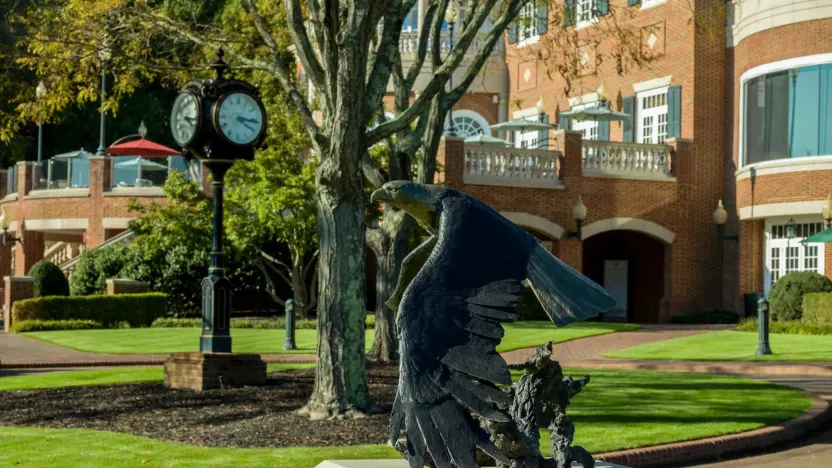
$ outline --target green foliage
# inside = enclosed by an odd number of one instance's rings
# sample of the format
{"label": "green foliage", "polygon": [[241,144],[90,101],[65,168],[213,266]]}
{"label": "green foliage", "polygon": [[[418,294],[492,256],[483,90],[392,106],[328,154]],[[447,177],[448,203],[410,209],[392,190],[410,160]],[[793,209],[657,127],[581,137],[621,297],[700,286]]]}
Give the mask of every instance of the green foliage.
{"label": "green foliage", "polygon": [[106,294],[106,280],[114,278],[126,278],[122,275],[123,271],[135,268],[132,264],[133,260],[132,251],[126,244],[117,244],[104,248],[87,250],[82,253],[70,279],[70,291],[73,296],[81,296],[101,294]]}
{"label": "green foliage", "polygon": [[[771,321],[769,325],[769,332],[775,334],[808,335],[832,335],[832,323],[810,323],[802,321]],[[756,318],[748,318],[739,323],[735,330],[746,332],[758,332],[758,322]]]}
{"label": "green foliage", "polygon": [[94,329],[99,329],[106,328],[99,322],[88,320],[24,320],[19,322],[15,322],[9,330],[13,333],[21,333],[39,331],[77,330]]}
{"label": "green foliage", "polygon": [[121,328],[125,326],[120,322],[126,322],[132,327],[149,326],[157,318],[164,316],[167,310],[167,295],[160,293],[144,293],[142,294],[127,294],[111,296],[101,296],[43,297],[18,301],[14,303],[12,312],[13,316],[13,323],[28,320],[89,320],[99,322],[106,328]]}
{"label": "green foliage", "polygon": [[803,320],[810,323],[827,324],[832,324],[832,293],[808,293],[803,296]]}
{"label": "green foliage", "polygon": [[823,275],[813,272],[791,272],[779,279],[773,286],[768,298],[771,317],[774,321],[800,320],[803,315],[803,296],[808,293],[827,292],[832,292],[832,281]]}
{"label": "green foliage", "polygon": [[734,324],[738,323],[740,319],[739,315],[733,312],[727,311],[714,310],[714,311],[680,315],[671,317],[671,323],[678,324]]}
{"label": "green foliage", "polygon": [[[235,318],[231,318],[231,328],[258,329],[285,329],[285,317],[279,317],[275,319],[257,319]],[[201,319],[173,318],[159,318],[153,321],[151,327],[156,328],[192,328],[201,326]],[[299,330],[317,330],[317,320],[295,320],[295,328]],[[374,315],[368,313],[365,320],[366,329],[373,329],[375,324]]]}
{"label": "green foliage", "polygon": [[37,262],[29,269],[28,276],[33,277],[33,289],[34,297],[53,296],[69,296],[69,284],[65,276],[58,266],[51,262],[45,259]]}

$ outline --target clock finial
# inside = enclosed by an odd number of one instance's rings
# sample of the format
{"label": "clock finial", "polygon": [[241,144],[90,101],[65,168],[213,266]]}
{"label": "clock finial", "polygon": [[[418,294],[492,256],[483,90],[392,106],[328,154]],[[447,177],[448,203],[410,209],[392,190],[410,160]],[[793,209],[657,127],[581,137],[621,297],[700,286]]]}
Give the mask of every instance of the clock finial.
{"label": "clock finial", "polygon": [[220,80],[224,78],[223,76],[226,71],[230,68],[228,64],[223,60],[225,54],[223,49],[221,46],[217,51],[217,60],[213,62],[210,66],[216,73],[216,79]]}

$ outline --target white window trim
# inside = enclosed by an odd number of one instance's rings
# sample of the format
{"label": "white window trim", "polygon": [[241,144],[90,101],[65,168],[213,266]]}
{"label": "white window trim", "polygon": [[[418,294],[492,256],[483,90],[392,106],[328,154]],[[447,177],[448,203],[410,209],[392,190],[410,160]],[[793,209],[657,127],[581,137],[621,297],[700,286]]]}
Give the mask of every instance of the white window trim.
{"label": "white window trim", "polygon": [[578,8],[580,4],[580,0],[575,0],[575,29],[579,30],[590,27],[597,23],[599,20],[599,15],[597,15],[596,0],[590,0],[590,12],[588,20],[578,21],[579,13]]}
{"label": "white window trim", "polygon": [[[644,144],[643,137],[643,118],[645,117],[645,113],[657,117],[662,113],[655,110],[660,108],[655,108],[645,111],[643,108],[643,98],[656,95],[667,94],[669,90],[669,87],[659,87],[661,88],[656,88],[636,94],[636,109],[634,130],[636,133],[633,140],[640,144]],[[669,119],[669,103],[666,102],[665,107],[667,116]]]}
{"label": "white window trim", "polygon": [[[770,270],[771,260],[771,242],[773,241],[786,247],[798,247],[800,252],[798,258],[802,260],[805,258],[802,254],[804,245],[799,242],[804,238],[796,238],[786,241],[780,239],[774,240],[770,239],[771,226],[786,224],[790,219],[794,219],[795,223],[799,224],[810,223],[824,223],[820,215],[816,215],[790,216],[784,216],[767,218],[765,222],[765,230],[763,236],[765,254],[764,257],[764,292],[767,296],[772,286],[771,282],[772,274]],[[825,244],[810,244],[818,247],[818,255],[817,259],[818,263],[816,271],[821,274],[825,274],[825,266],[824,262],[825,252]],[[799,264],[797,271],[804,271],[803,266]],[[783,260],[780,261],[785,261],[785,254]],[[781,268],[785,269],[784,264]]]}
{"label": "white window trim", "polygon": [[746,165],[745,144],[745,114],[744,114],[746,99],[746,82],[759,76],[771,73],[805,66],[822,65],[832,63],[832,53],[826,53],[788,59],[761,65],[750,69],[743,73],[740,78],[739,89],[739,124],[738,159],[740,169],[748,167],[756,166],[756,164]]}
{"label": "white window trim", "polygon": [[[483,116],[476,112],[471,110],[465,109],[458,110],[453,110],[452,114],[454,119],[466,117],[471,119],[477,122],[481,126],[483,130],[483,134],[487,136],[491,136],[491,131],[489,122]],[[449,127],[450,114],[446,118],[446,128],[450,128]]]}
{"label": "white window trim", "polygon": [[[583,132],[589,129],[591,134],[591,128],[595,128],[595,134],[596,138],[593,140],[597,140],[598,135],[599,123],[598,121],[588,120],[585,121],[573,120],[570,125],[570,130]],[[601,102],[596,101],[576,105],[571,108],[571,110],[580,110],[593,107],[598,107]]]}
{"label": "white window trim", "polygon": [[641,5],[640,10],[644,10],[652,8],[657,6],[662,5],[667,3],[667,0],[641,0]]}
{"label": "white window trim", "polygon": [[649,80],[633,84],[633,88],[635,93],[639,93],[649,91],[657,88],[664,87],[669,87],[672,79],[672,75],[667,75],[667,76],[656,78]]}
{"label": "white window trim", "polygon": [[527,46],[538,43],[540,39],[540,35],[536,24],[537,18],[537,10],[536,5],[533,1],[522,7],[520,14],[518,14],[517,19],[523,19],[523,13],[526,7],[531,7],[533,15],[530,21],[532,23],[534,23],[534,30],[536,34],[530,36],[520,40],[520,28],[519,24],[517,29],[518,39],[517,46],[518,48]]}
{"label": "white window trim", "polygon": [[589,93],[581,96],[573,97],[569,98],[569,106],[573,107],[585,104],[589,104],[594,103],[600,100],[597,92],[592,92],[594,93]]}

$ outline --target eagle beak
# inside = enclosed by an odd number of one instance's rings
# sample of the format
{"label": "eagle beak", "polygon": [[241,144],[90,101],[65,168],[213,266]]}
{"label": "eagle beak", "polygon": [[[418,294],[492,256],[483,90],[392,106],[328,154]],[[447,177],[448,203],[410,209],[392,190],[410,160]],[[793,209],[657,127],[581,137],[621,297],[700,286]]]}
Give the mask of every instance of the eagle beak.
{"label": "eagle beak", "polygon": [[395,199],[386,189],[380,188],[373,192],[370,199],[372,203],[382,202],[383,203],[388,203],[394,201]]}

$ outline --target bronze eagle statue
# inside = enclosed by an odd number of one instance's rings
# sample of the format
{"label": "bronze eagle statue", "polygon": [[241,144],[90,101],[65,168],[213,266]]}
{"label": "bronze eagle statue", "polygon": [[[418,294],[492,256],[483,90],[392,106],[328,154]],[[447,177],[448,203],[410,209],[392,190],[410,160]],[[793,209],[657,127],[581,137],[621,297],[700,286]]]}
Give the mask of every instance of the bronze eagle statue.
{"label": "bronze eagle statue", "polygon": [[474,197],[444,186],[419,184],[407,181],[392,181],[374,192],[370,199],[407,212],[432,236],[407,256],[403,263],[398,285],[388,304],[395,312],[400,354],[399,383],[391,414],[390,443],[396,445],[404,427],[406,438],[406,452],[411,468],[422,468],[428,454],[438,468],[455,466],[461,468],[477,467],[476,447],[507,466],[509,461],[470,414],[469,409],[488,420],[504,422],[510,420],[505,411],[508,397],[495,384],[511,385],[510,370],[496,350],[505,332],[500,324],[520,318],[515,310],[525,289],[523,283],[526,279],[546,313],[558,327],[586,319],[614,308],[615,302],[600,286],[557,259],[531,235]]}

